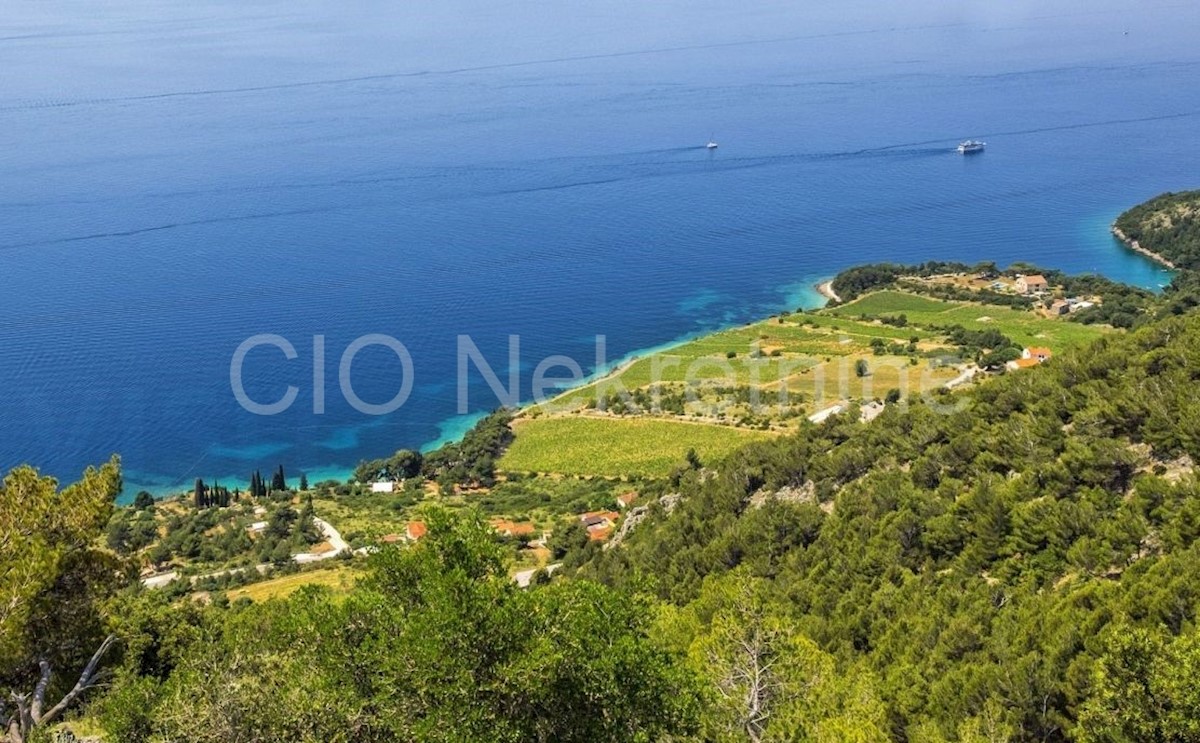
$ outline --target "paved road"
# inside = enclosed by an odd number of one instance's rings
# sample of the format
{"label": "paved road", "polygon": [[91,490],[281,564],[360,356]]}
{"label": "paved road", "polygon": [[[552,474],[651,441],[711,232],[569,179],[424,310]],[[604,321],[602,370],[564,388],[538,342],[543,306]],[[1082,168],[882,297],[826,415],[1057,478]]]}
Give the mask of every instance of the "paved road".
{"label": "paved road", "polygon": [[816,424],[820,424],[832,416],[842,412],[846,409],[846,405],[842,404],[837,404],[814,413],[807,419]]}
{"label": "paved road", "polygon": [[179,577],[178,573],[174,571],[170,571],[143,578],[142,584],[148,588],[155,589],[160,588],[165,586]]}
{"label": "paved road", "polygon": [[[539,568],[520,571],[514,574],[513,579],[518,586],[524,588],[530,585],[533,577]],[[548,574],[553,574],[557,569],[561,568],[562,563],[548,565],[544,568]]]}
{"label": "paved road", "polygon": [[333,549],[327,552],[319,553],[306,552],[293,555],[293,560],[302,564],[320,561],[336,557],[351,548],[332,525],[322,519],[314,517],[313,521],[315,525],[329,543]]}

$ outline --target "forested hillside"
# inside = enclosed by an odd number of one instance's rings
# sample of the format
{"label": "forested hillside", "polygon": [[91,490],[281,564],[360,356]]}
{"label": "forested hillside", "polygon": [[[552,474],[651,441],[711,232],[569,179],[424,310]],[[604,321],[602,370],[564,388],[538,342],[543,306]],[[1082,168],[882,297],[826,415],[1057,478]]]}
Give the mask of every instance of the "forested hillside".
{"label": "forested hillside", "polygon": [[[680,608],[690,645],[729,629],[712,606],[731,592],[752,591],[751,608],[726,609],[741,634],[760,638],[762,659],[788,656],[792,636],[810,640],[881,714],[857,720],[866,738],[908,740],[1195,740],[1200,698],[1189,688],[1187,663],[1200,661],[1193,624],[1200,595],[1200,489],[1192,469],[1200,450],[1200,317],[1164,320],[1124,336],[1112,336],[1037,369],[988,382],[970,396],[890,409],[870,425],[859,424],[853,411],[791,438],[753,445],[713,470],[689,472],[679,484],[680,499],[670,515],[658,507],[619,549],[597,551],[578,573],[625,588],[647,590]],[[803,701],[762,690],[762,704],[783,714],[741,711],[750,738],[797,739],[787,711]],[[715,686],[738,683],[735,669],[698,664]]]}
{"label": "forested hillside", "polygon": [[1163,194],[1122,214],[1115,223],[1115,227],[1129,240],[1135,241],[1143,248],[1161,256],[1180,268],[1195,271],[1200,270],[1200,191]]}

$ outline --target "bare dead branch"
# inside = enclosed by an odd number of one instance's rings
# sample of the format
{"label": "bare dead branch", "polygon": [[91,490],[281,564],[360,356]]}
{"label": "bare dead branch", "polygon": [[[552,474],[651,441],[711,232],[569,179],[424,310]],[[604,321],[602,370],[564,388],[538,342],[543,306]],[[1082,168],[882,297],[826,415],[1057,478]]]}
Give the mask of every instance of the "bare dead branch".
{"label": "bare dead branch", "polygon": [[44,708],[45,695],[47,691],[52,674],[51,667],[48,661],[44,658],[39,661],[40,676],[33,693],[30,705],[30,716],[35,720],[40,719]]}
{"label": "bare dead branch", "polygon": [[35,720],[36,724],[45,724],[52,721],[74,702],[97,681],[97,667],[102,658],[116,641],[116,636],[109,634],[96,651],[83,671],[74,687],[52,708],[39,718]]}

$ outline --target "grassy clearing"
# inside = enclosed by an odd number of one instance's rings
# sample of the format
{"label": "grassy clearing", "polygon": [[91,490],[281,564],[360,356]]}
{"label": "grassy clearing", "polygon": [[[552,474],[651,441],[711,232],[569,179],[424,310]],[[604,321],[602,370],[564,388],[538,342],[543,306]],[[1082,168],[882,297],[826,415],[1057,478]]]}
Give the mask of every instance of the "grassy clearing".
{"label": "grassy clearing", "polygon": [[229,591],[227,595],[230,601],[245,597],[257,602],[285,597],[306,585],[320,585],[327,586],[337,592],[348,591],[357,579],[357,573],[351,568],[344,566],[337,566],[326,569],[307,571],[264,581]]}
{"label": "grassy clearing", "polygon": [[[787,380],[789,394],[800,393],[810,402],[809,409],[818,410],[842,400],[883,398],[891,389],[900,389],[905,396],[914,395],[941,386],[960,374],[956,368],[946,366],[936,367],[924,361],[915,366],[911,365],[908,357],[857,354],[821,363],[794,375]],[[854,371],[855,362],[860,359],[867,361],[868,373],[863,377],[858,377]],[[772,398],[763,398],[769,403]]]}
{"label": "grassy clearing", "polygon": [[769,438],[772,434],[723,426],[698,424],[649,418],[609,418],[578,416],[562,416],[520,421],[515,427],[516,440],[498,464],[501,469],[508,471],[610,476],[665,476],[682,461],[687,450],[694,449],[703,462],[711,462],[724,456],[749,442]]}
{"label": "grassy clearing", "polygon": [[1087,344],[1107,332],[1105,328],[1070,322],[1066,320],[1045,318],[1031,312],[998,306],[939,300],[896,291],[882,291],[867,295],[845,305],[829,310],[830,314],[847,318],[867,316],[893,316],[904,314],[910,323],[919,326],[942,326],[959,325],[971,330],[995,329],[1023,346],[1040,345],[1059,351]]}
{"label": "grassy clearing", "polygon": [[837,332],[853,339],[864,338],[867,344],[873,338],[878,337],[887,340],[906,341],[915,336],[923,340],[935,337],[933,333],[914,327],[899,328],[881,324],[865,323],[859,320],[844,318],[829,314],[798,316],[794,320],[803,320],[815,324],[820,328],[826,328]]}
{"label": "grassy clearing", "polygon": [[896,291],[880,291],[863,296],[847,304],[828,310],[829,314],[848,316],[857,316],[861,314],[876,316],[904,313],[910,315],[932,315],[960,305],[958,303]]}

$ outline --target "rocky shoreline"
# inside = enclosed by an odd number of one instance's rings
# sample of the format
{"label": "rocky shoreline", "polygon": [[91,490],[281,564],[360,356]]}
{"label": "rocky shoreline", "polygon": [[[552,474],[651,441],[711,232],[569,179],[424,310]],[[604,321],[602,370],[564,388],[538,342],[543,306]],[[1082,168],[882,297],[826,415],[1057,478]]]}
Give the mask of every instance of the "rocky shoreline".
{"label": "rocky shoreline", "polygon": [[1172,261],[1157,253],[1141,246],[1137,240],[1132,240],[1114,223],[1111,229],[1112,233],[1128,248],[1145,256],[1156,262],[1173,270],[1180,270]]}

